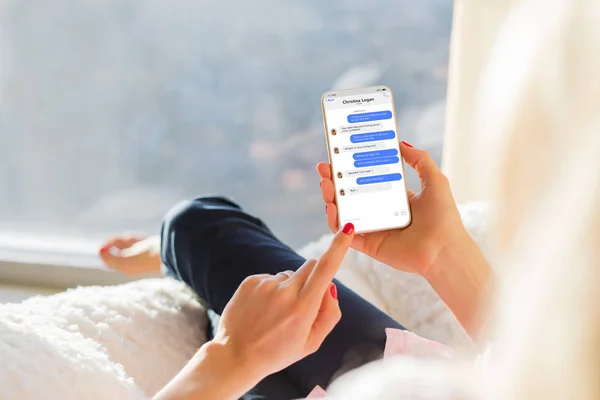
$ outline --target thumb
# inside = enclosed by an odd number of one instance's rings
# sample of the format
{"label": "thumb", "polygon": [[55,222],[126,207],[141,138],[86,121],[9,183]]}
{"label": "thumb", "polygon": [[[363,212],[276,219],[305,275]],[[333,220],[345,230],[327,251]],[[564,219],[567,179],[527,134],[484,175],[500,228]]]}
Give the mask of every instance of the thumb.
{"label": "thumb", "polygon": [[323,296],[320,309],[319,310],[306,343],[306,349],[309,354],[316,352],[319,348],[325,339],[341,319],[341,312],[337,298],[337,288],[335,283],[331,283],[328,289]]}
{"label": "thumb", "polygon": [[446,181],[446,177],[442,173],[433,159],[427,151],[415,148],[411,145],[405,142],[402,142],[401,147],[401,153],[406,163],[410,165],[417,173],[420,179],[422,189],[426,186],[435,185]]}

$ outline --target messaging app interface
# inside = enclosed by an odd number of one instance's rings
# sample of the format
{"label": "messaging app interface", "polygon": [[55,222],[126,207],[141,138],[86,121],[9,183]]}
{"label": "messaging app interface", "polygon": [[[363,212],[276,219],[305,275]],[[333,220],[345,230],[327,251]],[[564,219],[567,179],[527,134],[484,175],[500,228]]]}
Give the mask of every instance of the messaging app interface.
{"label": "messaging app interface", "polygon": [[409,222],[409,210],[402,168],[394,106],[389,92],[378,91],[374,93],[358,94],[330,97],[326,95],[324,102],[329,149],[341,226],[348,222],[352,222],[358,232],[404,226]]}

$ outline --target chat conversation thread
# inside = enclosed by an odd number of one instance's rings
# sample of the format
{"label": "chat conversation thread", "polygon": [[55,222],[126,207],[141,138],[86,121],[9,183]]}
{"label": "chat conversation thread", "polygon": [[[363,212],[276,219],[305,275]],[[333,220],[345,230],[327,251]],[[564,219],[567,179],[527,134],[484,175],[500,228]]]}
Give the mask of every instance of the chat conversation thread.
{"label": "chat conversation thread", "polygon": [[364,232],[406,226],[410,219],[397,132],[397,127],[391,97],[388,93],[367,93],[355,95],[335,97],[334,99],[325,99],[324,106],[331,164],[341,225],[351,221],[358,232]]}

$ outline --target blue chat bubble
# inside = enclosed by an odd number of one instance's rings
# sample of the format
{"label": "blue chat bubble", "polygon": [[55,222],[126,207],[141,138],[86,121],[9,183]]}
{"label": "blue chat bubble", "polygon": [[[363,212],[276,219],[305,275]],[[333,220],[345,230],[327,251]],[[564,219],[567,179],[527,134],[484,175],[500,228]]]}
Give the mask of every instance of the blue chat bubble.
{"label": "blue chat bubble", "polygon": [[361,143],[375,141],[392,139],[396,136],[394,131],[381,131],[379,132],[375,132],[363,134],[354,134],[350,136],[350,141],[353,143]]}
{"label": "blue chat bubble", "polygon": [[392,118],[392,111],[378,111],[376,112],[372,112],[357,114],[352,114],[348,115],[347,120],[350,123],[356,123],[374,121],[390,119]]}
{"label": "blue chat bubble", "polygon": [[399,173],[391,173],[393,174],[378,175],[358,178],[356,181],[358,185],[365,185],[384,182],[397,181],[402,179],[402,175]]}
{"label": "blue chat bubble", "polygon": [[378,158],[366,160],[356,161],[354,162],[354,166],[357,168],[374,166],[399,163],[399,158],[394,156],[395,157],[390,157]]}
{"label": "blue chat bubble", "polygon": [[398,150],[394,149],[389,149],[387,150],[383,150],[363,152],[353,154],[354,161],[355,160],[362,160],[367,159],[387,157],[396,156],[398,155]]}

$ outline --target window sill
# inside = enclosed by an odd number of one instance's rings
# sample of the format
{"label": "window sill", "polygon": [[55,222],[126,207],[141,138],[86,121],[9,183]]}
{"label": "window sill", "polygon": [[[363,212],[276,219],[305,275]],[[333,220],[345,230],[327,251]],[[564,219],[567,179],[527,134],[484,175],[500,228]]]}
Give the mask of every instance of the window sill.
{"label": "window sill", "polygon": [[90,285],[110,285],[128,282],[135,279],[107,269],[103,267],[96,253],[98,246],[98,242],[61,237],[49,237],[0,231],[0,283],[7,285],[20,285],[62,290],[67,288]]}

